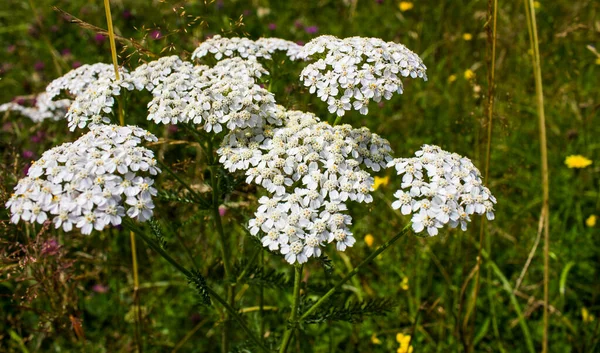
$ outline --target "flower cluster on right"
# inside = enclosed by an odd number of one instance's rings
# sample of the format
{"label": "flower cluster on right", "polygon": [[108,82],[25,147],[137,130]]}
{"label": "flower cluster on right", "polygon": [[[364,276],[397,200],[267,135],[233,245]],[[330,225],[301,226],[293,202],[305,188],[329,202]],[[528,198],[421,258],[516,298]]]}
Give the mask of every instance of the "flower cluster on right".
{"label": "flower cluster on right", "polygon": [[471,214],[485,214],[490,221],[494,219],[494,206],[496,199],[491,193],[489,189],[482,184],[481,174],[469,159],[454,153],[447,152],[436,146],[425,145],[415,153],[416,157],[395,159],[387,165],[396,168],[397,174],[402,176],[401,188],[393,195],[398,199],[391,204],[394,209],[400,209],[403,215],[412,214],[412,227],[415,232],[427,231],[429,235],[438,235],[438,229],[447,225],[453,229],[460,225],[462,230],[466,230]]}

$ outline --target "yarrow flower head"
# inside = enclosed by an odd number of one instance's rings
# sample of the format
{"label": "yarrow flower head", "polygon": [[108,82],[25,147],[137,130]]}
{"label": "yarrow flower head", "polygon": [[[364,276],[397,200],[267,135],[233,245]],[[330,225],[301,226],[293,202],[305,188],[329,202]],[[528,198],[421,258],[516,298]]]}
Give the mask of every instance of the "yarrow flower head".
{"label": "yarrow flower head", "polygon": [[0,105],[0,112],[5,112],[10,111],[19,113],[21,115],[30,119],[34,122],[40,122],[48,119],[56,121],[57,120],[63,119],[71,103],[71,99],[62,99],[55,101],[52,98],[48,93],[42,92],[33,98],[33,104],[30,106],[23,105],[16,102],[11,102]]}
{"label": "yarrow flower head", "polygon": [[20,180],[6,206],[10,210],[12,223],[22,221],[43,223],[50,218],[56,227],[70,232],[74,227],[81,229],[82,234],[89,234],[93,229],[100,230],[110,225],[120,225],[124,216],[144,221],[151,217],[154,206],[152,199],[156,194],[152,177],[160,172],[152,151],[140,146],[141,141],[156,141],[156,137],[141,128],[133,126],[98,125],[74,142],[61,145],[46,151],[29,169],[27,177]]}
{"label": "yarrow flower head", "polygon": [[301,47],[297,44],[293,42],[278,38],[261,38],[255,41],[247,38],[241,38],[237,37],[229,38],[224,38],[219,35],[215,35],[202,43],[195,49],[192,55],[192,59],[199,59],[212,54],[216,60],[220,60],[224,58],[238,56],[245,59],[251,59],[255,60],[261,58],[272,60],[272,54],[278,51],[284,52],[292,60],[296,60]]}
{"label": "yarrow flower head", "polygon": [[438,234],[438,229],[446,225],[452,228],[460,226],[462,230],[466,230],[471,214],[485,214],[488,220],[494,220],[494,206],[496,199],[491,193],[489,189],[483,185],[480,173],[470,160],[457,154],[444,151],[437,146],[425,145],[415,153],[416,157],[410,158],[395,159],[387,165],[395,167],[398,175],[402,175],[401,189],[393,195],[398,199],[391,204],[394,209],[400,209],[403,215],[412,214],[412,227],[415,232],[421,232],[425,230],[432,236]]}
{"label": "yarrow flower head", "polygon": [[260,205],[249,225],[252,235],[264,234],[261,239],[264,246],[285,255],[286,260],[291,263],[304,263],[311,257],[320,257],[324,245],[334,242],[338,251],[342,251],[356,243],[349,229],[352,219],[346,212],[348,201],[371,202],[373,179],[370,174],[360,167],[378,171],[391,160],[389,143],[367,129],[353,129],[350,125],[332,126],[320,121],[312,114],[295,111],[284,111],[280,107],[278,115],[284,123],[281,127],[232,131],[227,135],[219,151],[220,161],[231,172],[243,169],[247,176],[246,182],[263,186],[271,195],[262,197],[259,201]]}
{"label": "yarrow flower head", "polygon": [[342,39],[329,35],[325,35],[316,38],[307,43],[300,52],[299,57],[305,59],[318,58],[318,60],[305,67],[301,74],[300,79],[312,94],[316,94],[320,99],[328,104],[330,113],[340,116],[344,115],[346,111],[353,109],[364,115],[368,114],[368,106],[371,101],[380,102],[382,98],[389,100],[394,93],[403,94],[403,85],[400,77],[422,78],[427,81],[426,68],[421,59],[414,53],[401,44],[389,42],[376,38],[353,37]]}
{"label": "yarrow flower head", "polygon": [[186,62],[173,55],[138,67],[131,75],[133,84],[139,84],[138,89],[147,89],[154,97],[148,105],[149,112],[148,120],[163,124],[190,123],[202,126],[206,132],[220,133],[225,125],[229,129],[261,126],[271,116],[270,111],[274,109],[274,95],[261,87],[255,82],[263,75],[268,74],[260,64],[252,60],[244,60],[240,58],[225,59],[212,68],[205,66],[194,67],[190,62]]}

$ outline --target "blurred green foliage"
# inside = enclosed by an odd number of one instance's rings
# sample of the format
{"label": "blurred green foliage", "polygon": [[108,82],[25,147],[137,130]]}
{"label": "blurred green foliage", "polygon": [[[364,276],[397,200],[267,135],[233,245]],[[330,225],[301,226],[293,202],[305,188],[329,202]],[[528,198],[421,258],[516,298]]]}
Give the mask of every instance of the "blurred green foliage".
{"label": "blurred green foliage", "polygon": [[[326,321],[306,326],[291,350],[302,352],[388,352],[397,350],[396,333],[410,334],[415,352],[463,351],[465,338],[476,342],[475,352],[527,352],[515,302],[518,306],[537,350],[542,345],[542,259],[541,242],[518,290],[513,290],[537,236],[542,197],[537,117],[535,113],[533,72],[523,3],[499,1],[496,97],[488,186],[498,199],[496,221],[485,223],[492,249],[483,266],[474,333],[463,329],[463,319],[474,281],[468,281],[476,262],[480,226],[475,221],[468,232],[446,231],[434,238],[406,237],[343,288],[330,312],[353,317],[352,323]],[[115,32],[136,42],[156,55],[188,55],[206,36],[275,36],[304,43],[320,34],[371,36],[402,43],[421,56],[428,68],[429,82],[406,80],[405,94],[372,108],[367,118],[351,111],[343,122],[366,126],[389,140],[397,156],[410,156],[421,144],[430,143],[471,158],[483,170],[485,163],[487,71],[486,66],[486,1],[415,1],[411,10],[401,11],[397,1],[169,1],[112,1]],[[550,352],[592,352],[599,348],[600,328],[600,234],[598,226],[585,225],[589,215],[600,215],[599,56],[594,47],[600,47],[600,2],[590,0],[579,1],[555,0],[536,3],[546,109],[551,190],[550,233]],[[28,225],[9,225],[7,211],[0,207],[0,274],[0,352],[64,351],[111,352],[135,351],[134,314],[129,236],[116,228],[86,237]],[[42,91],[48,82],[80,64],[111,61],[108,39],[70,22],[68,17],[52,9],[53,5],[94,26],[107,27],[102,2],[66,0],[3,0],[0,5],[0,103]],[[140,243],[139,247],[141,330],[144,351],[216,352],[221,324],[216,309],[203,306],[194,289],[163,260]],[[373,205],[355,207],[353,231],[359,242],[344,254],[329,250],[327,267],[315,261],[306,267],[305,301],[345,273],[371,251],[362,238],[371,233],[376,247],[397,232],[407,220],[388,207],[399,182],[391,176],[390,184],[378,188]],[[197,267],[212,286],[220,287],[222,274],[216,238],[209,214],[164,197],[159,206],[157,225],[165,244],[181,262]],[[69,133],[65,122],[33,123],[14,115],[2,115],[0,135],[0,200],[3,205],[27,164],[51,146],[76,139],[80,132]],[[265,318],[266,342],[278,342],[291,299],[290,269],[281,258],[265,253],[264,260],[269,272],[255,272],[237,303],[252,330],[259,331],[259,314],[249,308],[256,305],[261,283],[264,289]],[[225,225],[234,241],[236,259],[251,258],[258,249],[244,229],[256,200],[257,190],[224,178],[233,191],[226,203]],[[302,64],[283,65],[276,59],[270,68],[278,102],[290,108],[307,109],[328,120],[326,106],[303,89],[296,78]],[[195,146],[178,146],[156,146],[160,156],[200,187],[206,172],[193,163],[200,156]],[[173,140],[184,139],[183,132],[149,125],[144,116],[146,101],[131,97],[125,119]],[[386,307],[360,322],[353,314],[343,313],[342,302],[350,312],[359,300],[394,299],[393,309]],[[130,46],[121,46],[120,62],[131,68],[150,58]],[[563,161],[570,154],[582,154],[595,162],[583,170],[568,169]],[[245,346],[243,331],[236,329],[234,347],[242,352]],[[464,77],[468,69],[475,74],[470,80]]]}

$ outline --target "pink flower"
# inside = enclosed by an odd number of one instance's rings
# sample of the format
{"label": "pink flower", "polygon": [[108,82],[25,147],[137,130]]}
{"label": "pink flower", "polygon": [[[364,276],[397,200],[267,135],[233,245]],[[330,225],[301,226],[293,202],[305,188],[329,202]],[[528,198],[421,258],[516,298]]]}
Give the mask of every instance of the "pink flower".
{"label": "pink flower", "polygon": [[43,255],[52,256],[57,255],[61,247],[56,239],[57,238],[51,238],[47,240],[47,241],[43,243],[42,248],[41,254]]}
{"label": "pink flower", "polygon": [[318,33],[319,29],[317,26],[306,26],[304,29],[306,33],[310,34],[314,34]]}
{"label": "pink flower", "polygon": [[97,293],[103,294],[108,292],[109,291],[109,287],[98,283],[92,287],[92,291],[93,291]]}
{"label": "pink flower", "polygon": [[97,44],[101,44],[106,41],[106,37],[103,34],[97,33],[94,38]]}
{"label": "pink flower", "polygon": [[156,40],[157,40],[162,38],[162,34],[159,30],[155,30],[151,32],[149,36],[150,36],[151,39]]}
{"label": "pink flower", "polygon": [[276,30],[277,26],[275,23],[271,23],[268,25],[268,29],[272,31]]}
{"label": "pink flower", "polygon": [[227,207],[224,206],[224,205],[220,205],[222,206],[219,206],[218,211],[219,209],[219,214],[222,218],[223,217],[226,215],[227,211]]}

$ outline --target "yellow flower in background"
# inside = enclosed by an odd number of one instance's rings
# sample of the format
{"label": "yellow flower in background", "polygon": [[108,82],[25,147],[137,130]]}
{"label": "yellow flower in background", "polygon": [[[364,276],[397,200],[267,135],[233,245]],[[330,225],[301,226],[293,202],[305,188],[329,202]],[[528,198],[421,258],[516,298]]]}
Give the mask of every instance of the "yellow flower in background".
{"label": "yellow flower in background", "polygon": [[457,77],[455,74],[453,74],[448,77],[448,82],[451,83],[455,81],[456,81]]}
{"label": "yellow flower in background", "polygon": [[382,343],[381,340],[380,341],[375,333],[374,332],[371,336],[371,341],[373,344],[380,345]]}
{"label": "yellow flower in background", "polygon": [[373,186],[374,190],[377,190],[379,187],[383,185],[384,186],[388,185],[389,181],[389,176],[381,177],[375,176],[374,180],[374,184]]}
{"label": "yellow flower in background", "polygon": [[467,41],[471,41],[473,37],[472,34],[468,33],[464,33],[462,36],[463,40]]}
{"label": "yellow flower in background", "polygon": [[534,1],[534,7],[535,9],[539,9],[541,7],[541,3],[538,1]]}
{"label": "yellow flower in background", "polygon": [[590,215],[585,221],[586,226],[590,227],[594,227],[596,224],[597,220],[597,216],[595,215]]}
{"label": "yellow flower in background", "polygon": [[595,320],[595,316],[589,313],[588,309],[584,307],[581,309],[582,321],[585,323],[587,323],[591,322]]}
{"label": "yellow flower in background", "polygon": [[404,276],[400,284],[401,289],[406,291],[407,290],[409,289],[408,280],[409,282],[408,277]]}
{"label": "yellow flower in background", "polygon": [[368,247],[372,247],[374,242],[374,238],[373,235],[369,234],[367,234],[364,238],[364,240]]}
{"label": "yellow flower in background", "polygon": [[470,80],[474,78],[475,77],[475,73],[470,69],[466,69],[464,73],[464,78],[468,80]]}
{"label": "yellow flower in background", "polygon": [[585,168],[592,164],[592,161],[585,157],[581,155],[571,155],[566,157],[565,162],[568,168]]}
{"label": "yellow flower in background", "polygon": [[403,333],[399,333],[396,335],[396,339],[400,346],[397,350],[397,353],[412,353],[413,351],[413,347],[409,345],[411,340],[411,336],[409,335],[404,335]]}
{"label": "yellow flower in background", "polygon": [[600,57],[596,59],[595,62],[597,65],[600,65]]}
{"label": "yellow flower in background", "polygon": [[399,3],[399,9],[403,12],[413,9],[414,5],[412,2],[403,1]]}

